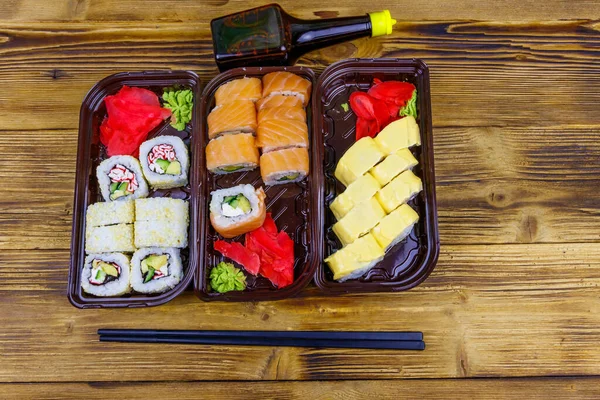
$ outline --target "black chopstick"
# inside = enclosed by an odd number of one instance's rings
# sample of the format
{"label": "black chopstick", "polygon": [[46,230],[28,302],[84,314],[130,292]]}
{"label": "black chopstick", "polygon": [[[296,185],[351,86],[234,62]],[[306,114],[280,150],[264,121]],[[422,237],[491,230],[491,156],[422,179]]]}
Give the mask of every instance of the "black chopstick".
{"label": "black chopstick", "polygon": [[219,330],[157,330],[135,329],[99,329],[97,334],[105,336],[132,337],[184,337],[188,338],[209,337],[223,337],[273,339],[302,339],[325,340],[364,340],[387,341],[423,341],[423,336],[422,332],[380,332],[358,331],[241,331]]}
{"label": "black chopstick", "polygon": [[187,344],[237,345],[248,346],[280,346],[326,348],[380,349],[397,350],[425,350],[425,343],[421,341],[383,340],[342,340],[320,339],[300,339],[278,338],[238,337],[229,336],[229,337],[180,337],[122,336],[100,335],[100,341],[107,342],[150,343]]}

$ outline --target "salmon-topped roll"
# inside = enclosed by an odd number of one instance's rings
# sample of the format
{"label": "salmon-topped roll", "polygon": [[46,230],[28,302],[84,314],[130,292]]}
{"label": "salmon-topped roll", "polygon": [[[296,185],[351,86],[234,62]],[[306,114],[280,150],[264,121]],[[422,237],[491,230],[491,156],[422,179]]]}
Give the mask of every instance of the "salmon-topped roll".
{"label": "salmon-topped roll", "polygon": [[275,185],[296,182],[303,180],[309,174],[309,156],[306,148],[291,148],[264,153],[260,158],[260,165],[262,180],[267,185]]}
{"label": "salmon-topped roll", "polygon": [[290,72],[282,71],[278,71],[264,75],[262,80],[263,86],[262,96],[267,97],[273,95],[278,95],[295,96],[301,99],[303,106],[307,105],[310,99],[311,89],[312,84],[310,81]]}
{"label": "salmon-topped roll", "polygon": [[229,133],[255,133],[257,125],[257,119],[256,110],[253,102],[249,100],[236,100],[222,105],[213,109],[209,114],[207,118],[209,140],[222,134]]}
{"label": "salmon-topped roll", "polygon": [[254,169],[258,166],[259,158],[259,153],[255,143],[255,138],[251,133],[246,134],[224,135],[211,140],[206,147],[206,157],[207,169],[211,172],[217,174],[223,174]]}
{"label": "salmon-topped roll", "polygon": [[244,77],[244,78],[232,80],[220,86],[215,93],[216,108],[226,103],[237,100],[249,100],[255,102],[262,97],[262,81],[258,78]]}
{"label": "salmon-topped roll", "polygon": [[263,152],[268,152],[274,150],[293,147],[308,147],[308,130],[306,122],[295,120],[269,120],[259,125],[257,131],[257,146],[262,148]]}
{"label": "salmon-topped roll", "polygon": [[303,104],[301,98],[294,96],[273,95],[261,99],[256,102],[256,107],[258,111],[270,108],[281,107],[296,107],[303,108]]}
{"label": "salmon-topped roll", "polygon": [[304,109],[300,107],[290,107],[282,106],[280,107],[276,107],[264,109],[259,111],[257,120],[259,125],[269,120],[296,120],[306,122],[306,113]]}

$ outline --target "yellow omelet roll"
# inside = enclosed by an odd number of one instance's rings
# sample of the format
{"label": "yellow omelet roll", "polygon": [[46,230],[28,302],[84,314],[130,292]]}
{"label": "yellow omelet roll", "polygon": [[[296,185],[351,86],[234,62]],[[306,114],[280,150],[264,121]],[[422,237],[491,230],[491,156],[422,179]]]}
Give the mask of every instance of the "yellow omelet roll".
{"label": "yellow omelet roll", "polygon": [[415,175],[409,170],[402,173],[379,191],[375,196],[381,205],[388,214],[402,204],[405,203],[411,199],[422,190],[422,180]]}
{"label": "yellow omelet roll", "polygon": [[372,234],[367,234],[359,239],[329,256],[325,261],[334,274],[334,280],[343,281],[350,279],[355,279],[363,275],[383,258],[384,252],[375,239]]}

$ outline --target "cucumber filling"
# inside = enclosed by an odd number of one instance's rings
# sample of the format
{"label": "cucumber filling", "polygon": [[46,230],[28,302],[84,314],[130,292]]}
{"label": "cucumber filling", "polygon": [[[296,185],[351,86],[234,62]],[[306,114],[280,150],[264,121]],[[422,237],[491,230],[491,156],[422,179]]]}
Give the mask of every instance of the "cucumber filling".
{"label": "cucumber filling", "polygon": [[224,172],[234,172],[244,168],[243,166],[225,166],[220,168],[220,170]]}
{"label": "cucumber filling", "polygon": [[157,254],[152,254],[143,259],[141,263],[141,270],[144,284],[154,280],[159,279],[168,276],[169,254],[163,254],[159,255]]}
{"label": "cucumber filling", "polygon": [[120,275],[121,269],[117,264],[111,263],[98,259],[94,259],[92,262],[92,269],[90,277],[89,282],[94,285],[102,285],[118,279]]}
{"label": "cucumber filling", "polygon": [[283,176],[277,180],[279,181],[289,181],[294,180],[298,178],[300,174],[298,173],[294,173]]}
{"label": "cucumber filling", "polygon": [[252,208],[249,200],[242,194],[227,196],[223,199],[223,202],[221,206],[222,210],[222,214],[227,217],[234,217],[247,214],[251,212]]}

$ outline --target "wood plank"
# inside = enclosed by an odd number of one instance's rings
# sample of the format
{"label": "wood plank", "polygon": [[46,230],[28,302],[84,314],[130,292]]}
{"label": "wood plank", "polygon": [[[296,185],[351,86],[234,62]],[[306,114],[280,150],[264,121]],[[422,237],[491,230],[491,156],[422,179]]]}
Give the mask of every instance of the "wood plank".
{"label": "wood plank", "polygon": [[[363,39],[314,52],[300,61],[320,71],[332,62],[349,57],[418,57],[428,62],[431,70],[433,120],[435,126],[521,126],[596,125],[597,121],[596,105],[600,100],[600,77],[598,25],[586,20],[519,24],[452,21],[436,22],[404,22],[393,36],[388,38]],[[190,69],[199,71],[206,82],[217,73],[212,57],[212,45],[208,29],[202,24],[187,25],[174,23],[141,24],[115,23],[48,23],[35,24],[0,24],[0,77],[4,90],[0,97],[0,125],[5,129],[71,129],[76,128],[80,103],[86,92],[102,77],[119,71],[153,69]],[[39,92],[61,95],[39,96]]]}
{"label": "wood plank", "polygon": [[[435,130],[435,146],[438,208],[441,240],[443,244],[458,244],[588,242],[600,240],[600,233],[596,228],[600,223],[600,211],[596,198],[595,188],[600,182],[600,144],[597,140],[597,129],[590,127],[570,128],[560,127],[512,128],[439,128]],[[69,249],[70,241],[77,133],[75,129],[50,131],[5,131],[0,137],[0,149],[4,155],[0,160],[0,179],[3,183],[3,195],[0,199],[0,249]]]}
{"label": "wood plank", "polygon": [[[600,336],[600,248],[595,244],[527,244],[523,245],[444,246],[437,268],[423,285],[404,293],[325,297],[315,288],[307,290],[300,297],[277,302],[245,303],[203,303],[188,292],[165,306],[148,309],[111,310],[78,310],[69,305],[64,294],[66,253],[0,251],[0,294],[5,305],[0,311],[0,353],[4,356],[0,368],[0,381],[4,382],[225,380],[310,380],[595,375],[600,374],[600,353],[596,350]],[[332,350],[214,346],[169,346],[110,344],[97,342],[96,330],[103,327],[184,329],[349,330],[422,330],[428,347],[424,352],[402,352],[367,350]],[[151,367],[162,372],[149,377],[138,372]]]}
{"label": "wood plank", "polygon": [[[362,15],[367,11],[377,11],[381,9],[390,9],[393,16],[401,20],[408,17],[418,20],[438,20],[446,18],[463,19],[502,20],[511,21],[561,19],[569,18],[578,19],[598,18],[599,12],[597,3],[592,0],[582,0],[568,4],[559,0],[551,0],[541,3],[510,0],[500,0],[491,5],[474,0],[460,1],[444,1],[436,0],[425,3],[398,3],[391,1],[383,1],[366,9],[363,3],[356,1],[347,2],[331,7],[315,0],[303,1],[301,7],[291,0],[282,0],[277,2],[287,11],[297,17],[309,19],[342,16]],[[97,0],[59,1],[39,2],[35,0],[4,0],[0,6],[0,14],[5,20],[20,21],[59,20],[70,21],[76,20],[127,21],[180,21],[185,22],[208,21],[213,18],[246,9],[254,6],[242,0],[208,0],[201,3],[191,0],[163,0],[153,1],[152,7],[141,7],[133,0]]]}
{"label": "wood plank", "polygon": [[327,399],[361,400],[366,398],[387,399],[398,399],[401,393],[409,393],[412,398],[439,400],[486,399],[543,400],[551,398],[557,400],[567,400],[588,399],[597,397],[600,384],[600,378],[565,378],[504,379],[416,380],[392,381],[322,381],[318,383],[310,382],[254,382],[250,384],[242,382],[198,382],[146,383],[115,382],[105,383],[2,384],[0,387],[6,400],[29,398],[34,397],[40,400],[71,398],[87,399],[126,398],[131,400],[153,398],[171,398],[175,392],[180,400],[197,399],[200,392],[204,400],[246,400],[251,389],[253,398],[282,400]]}

